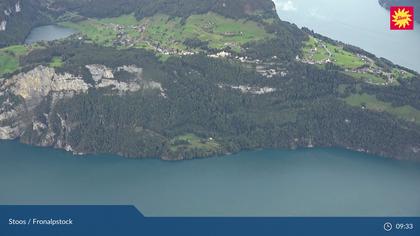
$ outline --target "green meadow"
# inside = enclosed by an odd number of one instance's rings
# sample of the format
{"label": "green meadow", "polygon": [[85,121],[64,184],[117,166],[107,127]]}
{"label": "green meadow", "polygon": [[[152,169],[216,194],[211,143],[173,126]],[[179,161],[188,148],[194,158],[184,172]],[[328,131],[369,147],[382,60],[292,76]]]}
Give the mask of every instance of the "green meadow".
{"label": "green meadow", "polygon": [[345,69],[355,69],[364,65],[366,65],[364,61],[356,55],[343,49],[343,47],[334,45],[320,40],[310,36],[308,41],[306,41],[302,50],[304,59],[318,63],[323,63],[329,59],[332,63]]}
{"label": "green meadow", "polygon": [[350,96],[345,99],[346,103],[352,106],[359,107],[364,106],[366,109],[378,112],[386,112],[399,118],[408,121],[414,122],[420,125],[420,110],[415,109],[411,106],[405,105],[407,106],[400,106],[398,107],[394,106],[390,103],[378,100],[375,95],[363,94],[355,94]]}
{"label": "green meadow", "polygon": [[212,139],[205,139],[201,138],[194,134],[186,134],[184,135],[178,136],[171,140],[171,151],[175,152],[181,149],[194,150],[199,150],[211,153],[212,152],[217,152],[221,148],[219,143]]}
{"label": "green meadow", "polygon": [[4,75],[5,74],[14,72],[20,68],[19,58],[24,55],[28,53],[28,51],[29,51],[27,47],[22,45],[14,45],[16,46],[12,46],[0,49],[0,76]]}
{"label": "green meadow", "polygon": [[139,21],[132,15],[126,15],[114,18],[108,18],[100,20],[92,19],[79,22],[64,22],[60,25],[76,29],[86,37],[86,40],[105,46],[111,46],[114,41],[118,40],[118,33],[122,33],[132,42],[134,47],[145,48],[151,49],[157,45],[162,48],[174,50],[186,50],[187,48],[184,44],[185,39],[200,39],[201,41],[208,42],[210,48],[222,49],[228,46],[237,51],[242,50],[241,46],[249,42],[266,39],[274,36],[267,33],[262,25],[253,21],[229,19],[214,13],[199,15],[193,15],[184,20],[163,15],[156,15],[152,17],[145,18]]}

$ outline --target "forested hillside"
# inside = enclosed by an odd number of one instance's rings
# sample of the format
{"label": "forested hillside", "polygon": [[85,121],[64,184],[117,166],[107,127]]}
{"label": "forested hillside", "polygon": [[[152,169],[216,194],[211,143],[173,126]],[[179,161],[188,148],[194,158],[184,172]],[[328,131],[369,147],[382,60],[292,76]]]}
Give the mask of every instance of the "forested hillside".
{"label": "forested hillside", "polygon": [[32,28],[38,25],[46,24],[46,23],[50,22],[50,18],[44,11],[42,0],[29,0],[25,1],[11,0],[0,0],[0,47],[3,47],[7,45],[22,43]]}
{"label": "forested hillside", "polygon": [[[28,144],[65,149],[78,154],[91,153],[111,153],[129,157],[157,157],[170,160],[176,160],[217,155],[258,148],[285,148],[337,146],[402,159],[420,160],[420,81],[418,73],[397,65],[354,46],[344,44],[280,20],[275,13],[273,2],[266,0],[154,0],[124,0],[120,1],[100,0],[53,0],[44,2],[45,12],[51,22],[75,29],[78,33],[64,40],[26,45],[8,46],[0,49],[0,139],[17,139]],[[18,42],[20,37],[17,33],[10,42]]]}

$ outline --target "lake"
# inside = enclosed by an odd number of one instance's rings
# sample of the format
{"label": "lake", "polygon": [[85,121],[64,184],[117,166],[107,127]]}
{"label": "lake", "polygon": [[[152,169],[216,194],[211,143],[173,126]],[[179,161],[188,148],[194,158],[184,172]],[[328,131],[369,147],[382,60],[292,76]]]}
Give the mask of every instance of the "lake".
{"label": "lake", "polygon": [[[420,216],[420,163],[403,162],[341,149],[303,149],[290,151],[282,150],[264,150],[239,153],[231,156],[180,162],[167,162],[149,159],[141,160],[131,160],[109,155],[75,157],[63,151],[26,146],[15,141],[0,141],[0,204],[135,204],[146,216]],[[388,32],[388,13],[378,5],[376,0],[345,0],[341,1],[329,0],[294,0],[285,5],[277,4],[282,19],[294,22],[300,26],[307,26],[322,34],[356,45],[408,67],[420,70],[418,61],[420,36],[418,30],[410,32]],[[74,33],[55,26],[45,26],[33,30],[26,43],[42,40],[54,40]]]}
{"label": "lake", "polygon": [[30,44],[42,41],[49,41],[66,38],[67,37],[75,33],[76,33],[76,31],[72,29],[67,28],[55,25],[45,25],[47,26],[43,26],[37,27],[33,29],[25,40],[25,44]]}
{"label": "lake", "polygon": [[420,216],[420,163],[402,162],[340,149],[304,149],[291,151],[279,150],[264,150],[240,153],[231,156],[180,162],[167,162],[153,159],[131,160],[109,155],[74,157],[64,151],[26,146],[14,141],[2,141],[0,145],[0,204],[135,204],[146,216]]}
{"label": "lake", "polygon": [[420,24],[415,23],[415,30],[411,31],[391,31],[389,24],[389,12],[378,4],[378,0],[277,0],[273,0],[276,4],[278,13],[281,19],[287,21],[292,22],[300,27],[304,26],[313,30],[316,32],[352,45],[358,46],[381,57],[389,59],[395,63],[399,64],[420,72]]}

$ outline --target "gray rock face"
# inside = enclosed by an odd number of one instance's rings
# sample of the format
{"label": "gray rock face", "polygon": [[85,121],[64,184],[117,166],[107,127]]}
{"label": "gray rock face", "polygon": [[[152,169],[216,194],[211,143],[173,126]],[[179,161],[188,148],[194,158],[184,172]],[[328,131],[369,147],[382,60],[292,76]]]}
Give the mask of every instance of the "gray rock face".
{"label": "gray rock face", "polygon": [[39,105],[42,99],[49,95],[52,92],[71,92],[80,93],[88,91],[89,86],[80,78],[67,73],[63,74],[57,74],[54,69],[42,66],[39,66],[26,73],[20,73],[5,81],[4,85],[1,88],[2,91],[10,91],[14,95],[18,96],[24,99],[26,103],[34,106]]}
{"label": "gray rock face", "polygon": [[21,114],[24,114],[25,110],[23,106],[17,102],[13,101],[9,97],[5,99],[3,94],[0,98],[3,102],[0,105],[0,139],[15,139],[20,136],[24,128],[21,122],[22,120]]}
{"label": "gray rock face", "polygon": [[7,22],[6,20],[2,20],[1,22],[0,20],[0,31],[5,31],[6,30]]}
{"label": "gray rock face", "polygon": [[0,80],[0,101],[4,101],[0,105],[0,139],[14,139],[19,137],[28,126],[34,125],[34,127],[44,127],[38,122],[30,117],[33,114],[36,107],[39,106],[44,99],[51,95],[53,103],[57,100],[57,97],[61,98],[70,97],[78,94],[87,92],[89,86],[82,79],[67,73],[63,74],[57,74],[54,69],[42,66],[39,66],[28,72],[19,74],[5,80]]}
{"label": "gray rock face", "polygon": [[20,1],[18,1],[15,5],[15,12],[17,13],[21,12],[21,8]]}
{"label": "gray rock face", "polygon": [[[81,77],[68,73],[57,73],[54,68],[43,66],[39,66],[27,72],[18,74],[6,79],[0,79],[0,139],[12,139],[21,138],[22,142],[28,143],[40,146],[46,146],[60,148],[78,154],[69,143],[66,136],[72,131],[74,125],[67,121],[65,115],[54,113],[54,108],[59,101],[71,98],[78,95],[87,93],[92,89],[111,88],[111,91],[116,91],[111,95],[118,96],[122,96],[127,93],[148,89],[155,89],[160,91],[162,96],[166,96],[160,83],[143,79],[143,69],[133,66],[123,66],[113,69],[107,67],[103,65],[86,65],[92,76],[94,83],[90,84],[84,81]],[[114,74],[122,71],[127,72],[132,75],[132,79],[123,82],[118,80]]]}
{"label": "gray rock face", "polygon": [[[162,96],[166,96],[163,89],[161,84],[157,82],[144,80],[143,75],[143,69],[132,65],[126,66],[128,65],[121,66],[114,69],[109,68],[103,65],[93,64],[95,65],[86,65],[86,67],[90,72],[95,83],[95,88],[103,88],[110,87],[121,95],[128,92],[136,92],[143,89],[155,89],[160,90]],[[125,82],[118,81],[113,74],[120,71],[124,71],[129,73],[133,75],[133,79],[129,81]]]}
{"label": "gray rock face", "polygon": [[90,72],[94,81],[97,83],[101,81],[103,79],[114,79],[114,74],[113,76],[112,70],[107,67],[103,65],[93,64],[95,65],[86,65],[86,67]]}
{"label": "gray rock face", "polygon": [[19,14],[22,10],[22,7],[20,1],[17,1],[15,4],[11,3],[4,5],[3,6],[4,8],[2,9],[2,5],[0,2],[0,32],[2,31],[6,31],[7,28],[8,18],[13,17],[13,15]]}
{"label": "gray rock face", "polygon": [[6,9],[8,10],[4,10],[5,17],[6,16],[11,16],[9,15],[13,12],[12,11],[11,9]]}

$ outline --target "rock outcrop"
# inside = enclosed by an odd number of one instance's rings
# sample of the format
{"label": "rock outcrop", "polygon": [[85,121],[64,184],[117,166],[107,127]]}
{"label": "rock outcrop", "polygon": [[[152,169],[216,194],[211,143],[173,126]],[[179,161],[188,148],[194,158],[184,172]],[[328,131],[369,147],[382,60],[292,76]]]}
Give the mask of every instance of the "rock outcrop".
{"label": "rock outcrop", "polygon": [[7,22],[6,20],[2,20],[1,22],[0,20],[0,31],[5,31],[6,30]]}
{"label": "rock outcrop", "polygon": [[[99,89],[110,88],[115,96],[122,96],[127,93],[148,89],[154,89],[160,91],[162,96],[166,96],[161,84],[154,81],[150,81],[143,78],[143,69],[135,66],[123,66],[113,69],[103,65],[96,64],[84,66],[89,70],[94,81],[93,83],[88,83],[82,77],[67,73],[59,73],[53,68],[42,66],[38,66],[29,71],[20,73],[7,79],[0,79],[0,139],[13,139],[20,138],[24,142],[41,146],[52,146],[76,153],[67,141],[66,134],[70,133],[73,125],[67,122],[65,116],[54,112],[54,108],[59,101],[73,97],[82,94],[89,93],[90,89]],[[115,73],[126,72],[131,75],[131,80],[119,81]],[[55,122],[50,119],[55,116]],[[57,124],[60,126],[57,131]]]}
{"label": "rock outcrop", "polygon": [[21,12],[22,10],[21,4],[20,1],[17,1],[14,5],[12,4],[8,4],[4,3],[7,5],[1,4],[0,3],[0,7],[2,7],[3,9],[0,8],[0,31],[6,31],[8,23],[8,19]]}
{"label": "rock outcrop", "polygon": [[[99,88],[111,87],[113,91],[117,91],[121,95],[127,92],[135,92],[144,89],[156,89],[160,90],[162,96],[165,96],[164,91],[161,84],[154,81],[150,81],[144,80],[143,75],[143,69],[132,65],[128,66],[126,65],[112,69],[109,68],[103,65],[94,64],[92,65],[86,65],[86,67],[90,72],[95,83],[94,87]],[[119,81],[115,78],[114,73],[124,71],[129,73],[133,76],[131,80],[125,82]]]}
{"label": "rock outcrop", "polygon": [[12,77],[5,82],[1,89],[5,89],[10,88],[14,95],[22,97],[26,102],[37,101],[41,100],[52,92],[72,92],[79,93],[86,92],[90,86],[79,77],[67,73],[61,74],[57,74],[53,68],[39,66],[26,73],[21,73]]}
{"label": "rock outcrop", "polygon": [[18,1],[15,5],[15,12],[17,13],[21,12],[21,8],[20,1]]}
{"label": "rock outcrop", "polygon": [[89,85],[80,78],[67,73],[61,74],[56,73],[54,69],[42,66],[39,66],[28,72],[18,74],[8,79],[4,79],[0,81],[0,101],[4,101],[0,105],[0,139],[14,139],[20,137],[27,127],[35,123],[35,127],[43,127],[31,117],[37,107],[51,95],[52,106],[59,98],[71,97],[77,94],[84,93],[89,89]]}

